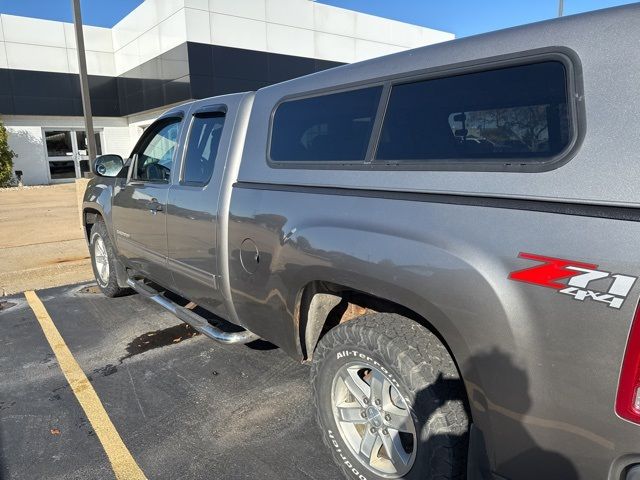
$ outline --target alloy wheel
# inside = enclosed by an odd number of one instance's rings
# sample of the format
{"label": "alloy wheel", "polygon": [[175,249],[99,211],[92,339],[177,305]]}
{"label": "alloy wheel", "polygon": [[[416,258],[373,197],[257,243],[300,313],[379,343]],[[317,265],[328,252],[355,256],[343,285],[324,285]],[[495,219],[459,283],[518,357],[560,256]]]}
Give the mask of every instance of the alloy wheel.
{"label": "alloy wheel", "polygon": [[342,437],[354,456],[368,469],[377,475],[387,478],[398,478],[404,476],[411,468],[415,459],[417,443],[416,430],[410,409],[396,385],[391,379],[375,366],[362,362],[343,365],[335,375],[332,387],[332,405],[334,417]]}

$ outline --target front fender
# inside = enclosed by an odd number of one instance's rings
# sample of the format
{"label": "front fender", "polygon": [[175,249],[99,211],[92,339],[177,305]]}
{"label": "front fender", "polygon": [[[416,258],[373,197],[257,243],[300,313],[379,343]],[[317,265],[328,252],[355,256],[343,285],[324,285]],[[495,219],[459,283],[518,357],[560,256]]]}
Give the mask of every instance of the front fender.
{"label": "front fender", "polygon": [[117,179],[113,178],[95,177],[88,184],[83,198],[83,202],[82,206],[83,212],[82,216],[83,228],[87,242],[91,242],[88,236],[87,221],[87,213],[96,213],[103,218],[112,245],[116,253],[116,272],[118,284],[121,288],[128,288],[127,282],[128,276],[124,265],[117,249],[116,230],[113,225],[112,218],[112,200]]}
{"label": "front fender", "polygon": [[83,212],[82,220],[85,231],[85,237],[87,232],[86,227],[87,220],[86,215],[87,212],[95,211],[103,218],[111,239],[113,245],[116,246],[115,237],[115,231],[113,227],[111,214],[112,210],[112,201],[115,183],[116,179],[101,177],[94,177],[88,184],[84,194],[82,206]]}

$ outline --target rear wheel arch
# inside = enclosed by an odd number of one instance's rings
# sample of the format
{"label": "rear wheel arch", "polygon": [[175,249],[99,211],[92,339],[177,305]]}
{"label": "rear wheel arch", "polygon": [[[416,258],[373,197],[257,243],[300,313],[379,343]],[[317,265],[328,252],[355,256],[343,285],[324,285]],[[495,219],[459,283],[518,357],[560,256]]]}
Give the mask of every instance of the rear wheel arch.
{"label": "rear wheel arch", "polygon": [[[484,472],[495,466],[493,460],[501,434],[500,425],[495,423],[487,402],[493,398],[499,400],[498,392],[485,382],[491,376],[486,363],[479,362],[478,358],[493,357],[493,350],[488,351],[484,345],[480,346],[473,340],[479,338],[479,343],[493,336],[501,326],[507,329],[511,327],[507,317],[479,317],[488,310],[482,306],[489,304],[494,297],[486,297],[474,312],[474,317],[487,320],[476,323],[469,323],[469,319],[458,323],[453,316],[455,310],[448,313],[438,307],[439,302],[429,298],[429,290],[423,287],[410,292],[400,284],[380,283],[381,275],[374,281],[364,278],[360,281],[341,283],[326,281],[316,281],[308,283],[298,293],[297,311],[301,349],[305,361],[312,362],[318,342],[337,326],[371,312],[398,314],[411,320],[424,327],[438,338],[449,354],[463,382],[472,434],[469,449],[469,470],[475,472]],[[510,344],[497,350],[511,352]],[[374,293],[368,288],[368,284],[378,285]],[[479,324],[484,329],[482,336],[478,337]],[[503,355],[500,359],[510,358]]]}
{"label": "rear wheel arch", "polygon": [[[306,362],[315,363],[314,353],[321,340],[330,332],[335,331],[337,327],[356,319],[394,317],[399,319],[401,325],[403,320],[416,323],[428,331],[432,338],[446,350],[460,380],[460,390],[467,418],[469,429],[467,461],[468,474],[475,478],[484,478],[485,472],[489,471],[490,462],[487,452],[485,433],[476,426],[474,418],[479,411],[471,406],[471,392],[465,378],[469,371],[463,371],[462,364],[469,353],[462,348],[459,357],[454,353],[448,341],[435,324],[415,310],[407,307],[389,298],[385,298],[345,285],[321,281],[308,283],[299,293],[297,307],[300,330],[300,345]],[[482,425],[490,429],[490,425],[483,419]]]}
{"label": "rear wheel arch", "polygon": [[391,299],[381,297],[349,286],[323,281],[314,281],[306,285],[300,292],[298,304],[300,332],[300,343],[305,360],[311,360],[316,347],[321,338],[334,327],[369,313],[391,313],[400,315],[413,321],[424,327],[436,336],[445,347],[456,364],[459,373],[463,375],[448,341],[437,327],[423,315]]}

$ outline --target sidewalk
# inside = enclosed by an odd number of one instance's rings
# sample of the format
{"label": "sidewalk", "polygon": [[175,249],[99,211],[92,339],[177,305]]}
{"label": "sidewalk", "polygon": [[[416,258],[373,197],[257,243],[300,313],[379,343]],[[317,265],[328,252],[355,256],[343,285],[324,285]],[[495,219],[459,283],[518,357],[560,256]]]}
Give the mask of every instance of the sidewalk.
{"label": "sidewalk", "polygon": [[88,251],[80,224],[76,188],[74,183],[48,186],[0,189],[0,296],[35,288],[39,289],[85,281],[93,278]]}

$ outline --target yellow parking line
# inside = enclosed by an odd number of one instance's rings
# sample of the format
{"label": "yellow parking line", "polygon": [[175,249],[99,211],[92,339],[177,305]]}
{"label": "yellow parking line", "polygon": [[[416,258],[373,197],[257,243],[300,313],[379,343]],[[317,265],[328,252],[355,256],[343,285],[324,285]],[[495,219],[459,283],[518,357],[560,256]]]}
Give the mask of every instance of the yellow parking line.
{"label": "yellow parking line", "polygon": [[94,389],[81,368],[73,356],[45,308],[43,304],[34,291],[26,291],[25,296],[39,323],[57,359],[61,369],[99,439],[112,466],[116,479],[121,480],[138,480],[147,479],[125,445],[110,419]]}

